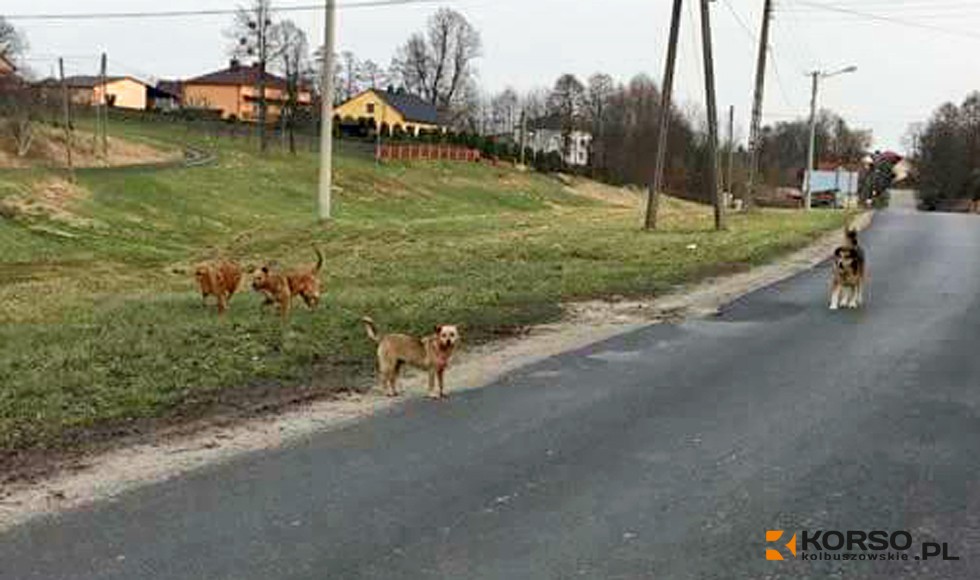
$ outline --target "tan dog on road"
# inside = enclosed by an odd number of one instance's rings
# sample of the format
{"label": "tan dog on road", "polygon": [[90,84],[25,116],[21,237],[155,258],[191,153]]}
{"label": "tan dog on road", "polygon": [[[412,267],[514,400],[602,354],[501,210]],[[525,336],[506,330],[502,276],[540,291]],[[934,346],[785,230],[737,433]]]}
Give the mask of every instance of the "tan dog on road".
{"label": "tan dog on road", "polygon": [[323,266],[324,259],[319,249],[314,248],[317,258],[316,264],[308,268],[282,273],[271,263],[263,266],[253,274],[252,286],[254,290],[265,295],[265,304],[278,304],[281,316],[284,320],[288,318],[293,296],[300,296],[309,308],[313,309],[318,305],[321,294],[321,284],[319,276]]}
{"label": "tan dog on road", "polygon": [[369,337],[378,344],[377,355],[379,377],[382,387],[389,396],[397,396],[397,378],[402,367],[407,364],[428,372],[428,397],[433,398],[445,398],[444,373],[461,338],[458,328],[452,325],[436,325],[434,334],[422,338],[401,334],[391,334],[379,336],[375,323],[371,318],[366,317],[362,319]]}
{"label": "tan dog on road", "polygon": [[226,309],[231,298],[237,290],[241,282],[242,272],[240,265],[233,261],[225,260],[217,261],[199,264],[195,270],[195,275],[202,297],[202,301],[206,306],[207,296],[214,296],[217,300],[217,306],[219,314],[223,314]]}

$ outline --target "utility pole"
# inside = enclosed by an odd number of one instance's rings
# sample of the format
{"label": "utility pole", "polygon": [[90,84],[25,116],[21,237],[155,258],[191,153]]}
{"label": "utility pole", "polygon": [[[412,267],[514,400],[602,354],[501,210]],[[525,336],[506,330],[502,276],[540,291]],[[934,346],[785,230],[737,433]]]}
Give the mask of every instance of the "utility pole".
{"label": "utility pole", "polygon": [[525,165],[525,143],[527,127],[526,109],[522,108],[521,115],[520,144],[520,163],[523,168]]}
{"label": "utility pole", "polygon": [[746,206],[751,207],[754,203],[756,173],[758,169],[759,157],[761,145],[761,125],[768,43],[770,23],[772,12],[772,0],[765,0],[764,6],[759,48],[757,62],[754,97],[749,141],[750,153],[749,175],[745,200]]}
{"label": "utility pole", "polygon": [[821,76],[821,71],[815,71],[811,73],[812,81],[812,87],[811,104],[809,122],[809,134],[807,160],[806,172],[804,175],[804,208],[810,211],[812,202],[812,172],[814,171],[815,157],[816,125],[816,108],[819,80]]}
{"label": "utility pole", "polygon": [[380,103],[381,109],[381,115],[380,122],[376,122],[376,163],[380,165],[382,158],[382,130],[386,122],[386,110],[387,106],[385,102]]}
{"label": "utility pole", "polygon": [[319,216],[321,220],[331,219],[333,113],[334,79],[333,71],[334,67],[335,23],[335,0],[325,0],[325,29],[324,52],[322,61],[321,80],[322,93],[321,98],[320,170],[319,181]]}
{"label": "utility pole", "polygon": [[100,121],[102,142],[102,155],[107,164],[108,162],[108,105],[107,82],[107,54],[103,52],[101,59],[100,80],[102,87],[101,117]]}
{"label": "utility pole", "polygon": [[662,86],[660,109],[660,117],[658,127],[658,139],[653,180],[648,193],[644,227],[649,230],[657,228],[657,218],[660,188],[662,188],[666,157],[667,140],[670,120],[672,87],[676,61],[679,29],[683,0],[674,0],[669,34],[668,49]]}
{"label": "utility pole", "polygon": [[258,2],[259,20],[256,28],[258,35],[259,66],[258,77],[259,107],[259,119],[258,117],[260,149],[263,154],[267,149],[267,125],[266,77],[267,53],[267,40],[269,19],[267,13],[267,4],[263,1]]}
{"label": "utility pole", "polygon": [[727,168],[726,191],[734,197],[733,167],[734,165],[734,116],[735,108],[732,104],[729,109],[728,136],[728,153]]}
{"label": "utility pole", "polygon": [[706,96],[709,131],[709,154],[710,168],[708,179],[708,185],[713,196],[715,225],[716,230],[725,230],[725,210],[723,200],[719,186],[719,161],[717,148],[718,144],[718,124],[714,74],[711,31],[710,22],[710,0],[701,0],[701,20]]}
{"label": "utility pole", "polygon": [[69,92],[66,79],[65,80],[63,58],[59,57],[58,61],[59,73],[62,91],[63,103],[63,119],[65,130],[66,160],[69,177],[70,182],[75,183],[75,178],[72,157],[72,135]]}

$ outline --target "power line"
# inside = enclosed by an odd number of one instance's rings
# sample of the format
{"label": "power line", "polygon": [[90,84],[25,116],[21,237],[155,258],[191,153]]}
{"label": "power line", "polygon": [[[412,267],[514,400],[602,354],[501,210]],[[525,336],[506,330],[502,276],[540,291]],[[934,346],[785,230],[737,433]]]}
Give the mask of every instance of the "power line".
{"label": "power line", "polygon": [[755,35],[744,21],[731,5],[730,0],[724,0],[724,4],[735,20],[748,36],[752,40],[753,44],[758,42],[757,36]]}
{"label": "power line", "polygon": [[781,95],[785,104],[790,107],[793,107],[782,79],[772,46],[770,45],[768,48],[769,53],[772,58],[774,76],[775,76]]}
{"label": "power line", "polygon": [[[797,25],[798,23],[796,15],[792,10],[786,10],[785,8],[780,12],[789,16],[785,19],[787,25],[785,28],[777,27],[779,30],[783,30],[788,33],[797,54],[801,59],[797,62],[806,68],[817,60],[814,56],[814,52],[811,48],[806,36]],[[790,0],[784,0],[785,7],[791,7]],[[775,7],[778,11],[780,7],[778,3]],[[776,19],[778,23],[780,19]]]}
{"label": "power line", "polygon": [[945,27],[908,20],[849,8],[842,6],[823,3],[810,0],[796,0],[797,4],[813,7],[821,10],[849,15],[869,20],[889,23],[959,36],[976,40],[980,40],[980,35],[964,30]]}
{"label": "power line", "polygon": [[[239,9],[199,9],[197,10],[179,10],[147,12],[57,13],[20,14],[4,15],[5,19],[11,21],[61,21],[107,19],[132,19],[173,18],[207,16],[218,16],[233,15],[238,13]],[[337,5],[337,9],[350,9],[419,4],[440,2],[444,0],[362,0]],[[308,4],[291,6],[273,7],[270,11],[279,13],[324,11],[323,4]]]}
{"label": "power line", "polygon": [[[783,83],[776,61],[776,56],[771,43],[767,46],[767,50],[772,58],[773,69],[778,85],[780,89],[780,93],[785,105],[792,107],[791,99],[789,98],[788,93]],[[724,4],[728,8],[732,15],[753,42],[758,42],[758,37],[749,27],[733,8],[728,0],[725,0]]]}

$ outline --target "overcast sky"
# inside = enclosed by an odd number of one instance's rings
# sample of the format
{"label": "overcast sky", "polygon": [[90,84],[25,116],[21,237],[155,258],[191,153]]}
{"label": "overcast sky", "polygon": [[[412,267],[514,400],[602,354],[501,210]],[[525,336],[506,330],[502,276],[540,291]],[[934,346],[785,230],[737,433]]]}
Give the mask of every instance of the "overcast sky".
{"label": "overcast sky", "polygon": [[[900,148],[909,123],[925,120],[942,101],[961,101],[970,90],[980,89],[980,32],[980,3],[955,0],[777,0],[771,42],[774,55],[767,76],[765,108],[767,122],[807,115],[811,85],[804,71],[857,65],[858,72],[829,79],[821,83],[820,106],[840,113],[852,126],[873,130],[877,148]],[[671,0],[456,0],[400,6],[342,8],[364,0],[339,0],[338,48],[387,65],[394,50],[440,6],[451,6],[464,13],[481,32],[485,48],[478,64],[482,89],[493,92],[510,85],[519,90],[551,85],[560,73],[571,72],[584,79],[593,72],[604,71],[623,81],[640,72],[661,81]],[[41,75],[51,74],[57,55],[66,55],[69,74],[96,73],[99,52],[109,52],[110,73],[162,78],[192,77],[227,64],[227,40],[221,35],[231,20],[227,15],[131,20],[36,21],[15,19],[17,14],[170,10],[236,7],[238,0],[5,0],[0,10],[29,37],[31,65]],[[755,58],[754,35],[758,34],[763,0],[718,0],[712,3],[719,113],[724,121],[729,104],[736,107],[737,134],[745,137],[749,120]],[[681,105],[700,106],[704,103],[697,0],[686,0],[675,91]],[[322,43],[322,12],[294,12],[286,14],[306,30],[315,46]],[[914,23],[917,27],[816,8],[813,1]],[[277,0],[277,6],[317,4],[320,0]]]}

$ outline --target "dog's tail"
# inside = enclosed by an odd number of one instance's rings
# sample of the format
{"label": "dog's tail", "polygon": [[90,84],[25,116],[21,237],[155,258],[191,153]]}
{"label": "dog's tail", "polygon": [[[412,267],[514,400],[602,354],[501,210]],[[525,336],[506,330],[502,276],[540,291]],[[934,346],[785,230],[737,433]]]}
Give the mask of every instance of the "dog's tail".
{"label": "dog's tail", "polygon": [[858,233],[856,229],[848,227],[845,232],[845,236],[847,241],[851,246],[856,247],[858,244]]}
{"label": "dog's tail", "polygon": [[324,261],[324,257],[320,249],[315,246],[313,248],[315,253],[317,257],[317,261],[314,270],[315,273],[319,273],[322,269]]}
{"label": "dog's tail", "polygon": [[368,337],[375,342],[379,342],[380,340],[375,322],[369,317],[363,317],[361,320],[365,326]]}

